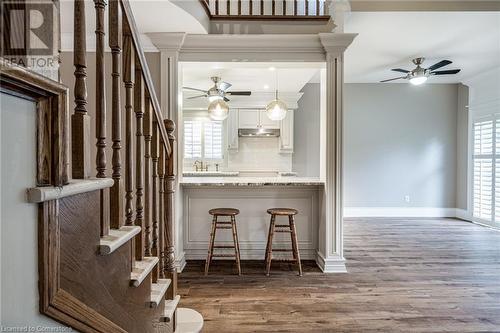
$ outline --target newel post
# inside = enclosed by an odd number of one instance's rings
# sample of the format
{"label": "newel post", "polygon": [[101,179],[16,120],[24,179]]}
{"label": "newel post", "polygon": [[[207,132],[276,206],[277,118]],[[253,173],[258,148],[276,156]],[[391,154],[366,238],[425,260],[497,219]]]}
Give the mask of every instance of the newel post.
{"label": "newel post", "polygon": [[320,224],[318,239],[319,248],[317,259],[318,266],[326,273],[341,272],[346,271],[343,253],[343,139],[343,89],[344,81],[343,72],[344,52],[358,34],[324,33],[319,33],[320,39],[326,54],[326,148],[325,206],[325,218]]}
{"label": "newel post", "polygon": [[175,128],[175,124],[172,120],[168,119],[163,121],[167,132],[169,142],[172,149],[170,156],[166,156],[166,160],[165,164],[166,168],[165,177],[165,192],[164,196],[165,202],[165,254],[165,262],[164,267],[166,276],[172,280],[172,286],[169,290],[168,298],[171,299],[176,296],[177,276],[177,272],[175,260],[175,242],[174,238],[175,232],[175,216],[174,212],[175,200],[175,193],[176,179],[174,169],[176,152],[175,147],[175,138],[174,134]]}

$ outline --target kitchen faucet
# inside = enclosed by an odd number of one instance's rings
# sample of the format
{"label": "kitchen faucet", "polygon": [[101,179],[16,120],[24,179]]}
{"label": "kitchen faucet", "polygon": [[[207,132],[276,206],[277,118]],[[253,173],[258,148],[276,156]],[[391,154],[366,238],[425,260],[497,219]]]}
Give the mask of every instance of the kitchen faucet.
{"label": "kitchen faucet", "polygon": [[194,163],[195,170],[196,172],[203,171],[208,171],[208,168],[209,164],[205,163],[204,165],[203,161],[197,160]]}

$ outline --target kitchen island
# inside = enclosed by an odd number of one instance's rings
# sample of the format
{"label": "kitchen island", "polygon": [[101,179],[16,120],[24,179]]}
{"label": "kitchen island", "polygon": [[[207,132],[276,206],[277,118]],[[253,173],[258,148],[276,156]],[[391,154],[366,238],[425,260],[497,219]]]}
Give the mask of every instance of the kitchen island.
{"label": "kitchen island", "polygon": [[[286,177],[184,177],[180,182],[183,194],[183,245],[186,259],[205,259],[207,253],[211,220],[208,209],[219,207],[227,207],[240,209],[240,213],[236,218],[242,259],[263,260],[265,251],[270,216],[266,212],[267,208],[278,207],[286,207],[298,209],[299,213],[296,217],[296,224],[301,255],[302,259],[316,259],[316,255],[318,236],[318,222],[321,216],[322,202],[324,194],[324,182],[318,178]],[[274,248],[290,248],[290,234],[280,234],[275,237]],[[218,232],[217,241],[223,245],[232,245],[231,233]]]}

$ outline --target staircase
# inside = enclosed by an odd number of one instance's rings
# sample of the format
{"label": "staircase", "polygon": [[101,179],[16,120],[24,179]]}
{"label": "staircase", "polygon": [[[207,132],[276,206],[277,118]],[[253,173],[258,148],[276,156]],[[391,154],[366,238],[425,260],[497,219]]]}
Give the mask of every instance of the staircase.
{"label": "staircase", "polygon": [[[2,88],[36,99],[38,107],[37,187],[28,190],[28,201],[39,204],[39,278],[40,312],[82,332],[130,332],[134,333],[165,332],[199,332],[203,325],[203,317],[194,310],[178,308],[180,297],[177,293],[177,278],[174,249],[174,193],[176,178],[174,171],[176,154],[175,125],[160,108],[128,0],[94,0],[96,45],[96,91],[95,110],[87,110],[86,1],[74,0],[74,111],[69,122],[69,90],[64,86],[20,67],[0,61],[2,72]],[[105,47],[111,48],[111,69],[107,71],[104,65]],[[106,80],[111,82],[111,99],[106,99]],[[108,18],[107,31],[104,24],[106,14]]]}

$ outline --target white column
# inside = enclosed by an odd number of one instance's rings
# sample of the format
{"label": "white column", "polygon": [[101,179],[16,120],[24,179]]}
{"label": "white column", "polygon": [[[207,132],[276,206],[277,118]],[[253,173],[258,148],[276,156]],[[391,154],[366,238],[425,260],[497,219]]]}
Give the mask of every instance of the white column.
{"label": "white column", "polygon": [[161,60],[160,66],[161,74],[160,103],[164,118],[173,120],[176,125],[176,129],[174,133],[176,140],[176,147],[173,148],[176,153],[177,163],[173,172],[177,175],[176,180],[175,189],[176,193],[175,198],[174,216],[175,224],[174,228],[175,238],[175,251],[176,265],[178,270],[182,270],[185,265],[185,256],[183,244],[182,211],[183,213],[182,200],[182,189],[179,185],[179,180],[180,176],[178,170],[182,170],[179,166],[182,161],[182,154],[180,154],[183,140],[179,124],[182,121],[181,114],[182,101],[179,100],[179,95],[181,78],[179,74],[179,52],[185,39],[185,33],[152,33],[147,35],[156,47],[160,50]]}
{"label": "white column", "polygon": [[317,263],[324,273],[346,272],[343,250],[343,165],[343,86],[344,82],[343,73],[343,56],[345,50],[351,43],[357,34],[324,33],[319,35],[326,53],[326,142],[325,191],[323,200],[324,204],[324,215],[319,228],[318,250]]}

